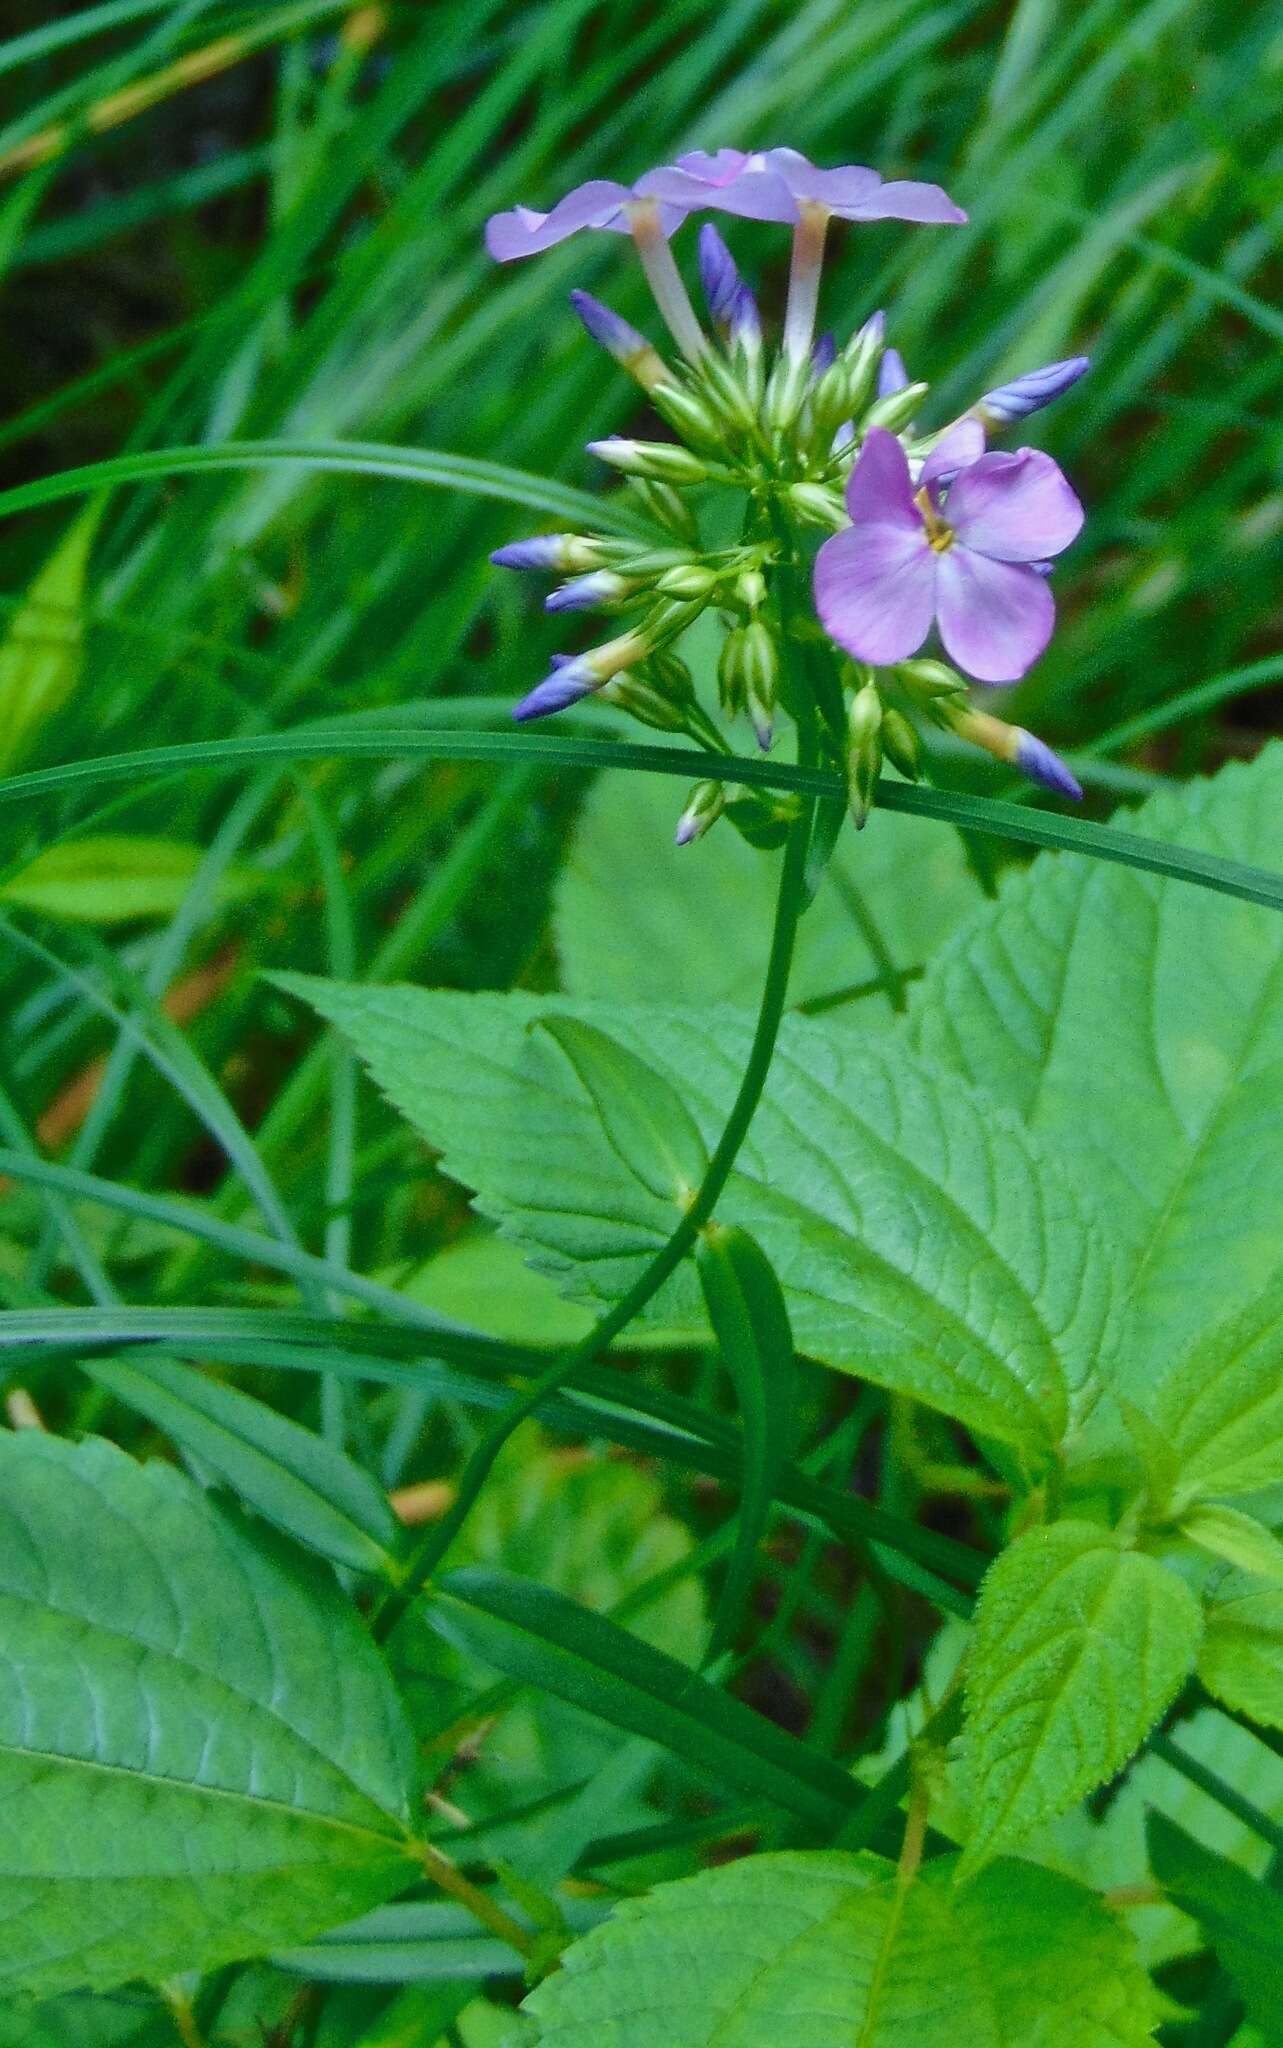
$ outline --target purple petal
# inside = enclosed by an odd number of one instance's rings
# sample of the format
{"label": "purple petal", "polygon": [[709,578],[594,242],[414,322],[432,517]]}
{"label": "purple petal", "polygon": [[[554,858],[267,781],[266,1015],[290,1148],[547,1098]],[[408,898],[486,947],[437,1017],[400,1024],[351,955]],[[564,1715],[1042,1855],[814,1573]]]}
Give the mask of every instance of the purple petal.
{"label": "purple petal", "polygon": [[676,166],[701,182],[715,186],[722,186],[732,183],[751,162],[748,153],[724,146],[713,153],[702,151],[687,152],[676,159]]}
{"label": "purple petal", "polygon": [[878,367],[877,396],[882,397],[892,395],[906,388],[910,380],[901,355],[894,347],[885,348]]}
{"label": "purple petal", "polygon": [[821,375],[836,361],[837,352],[836,337],[830,332],[825,332],[818,337],[814,343],[811,356],[813,373],[817,377]]}
{"label": "purple petal", "polygon": [[967,224],[968,217],[938,185],[918,181],[892,181],[883,183],[865,199],[849,205],[834,206],[833,210],[847,220],[895,219],[920,224]]}
{"label": "purple petal", "polygon": [[1076,537],[1085,519],[1082,505],[1056,463],[1040,450],[1024,449],[1015,453],[987,453],[961,473],[949,492],[947,520],[967,548],[1003,562],[1025,562],[1052,557],[1064,550]]}
{"label": "purple petal", "polygon": [[1051,789],[1080,802],[1083,795],[1082,788],[1064,761],[1042,741],[1021,727],[1017,743],[1016,764],[1025,775]]}
{"label": "purple petal", "polygon": [[651,345],[645,336],[612,309],[583,290],[575,289],[569,293],[572,306],[590,336],[620,364],[625,364],[650,350]]}
{"label": "purple petal", "polygon": [[712,223],[707,223],[701,228],[698,240],[698,259],[701,282],[710,317],[716,326],[727,327],[735,311],[739,293],[743,287],[741,277],[732,255],[723,238]]}
{"label": "purple petal", "polygon": [[600,680],[582,667],[576,659],[572,658],[561,662],[550,675],[513,708],[512,717],[519,722],[524,722],[559,711],[580,700],[598,686]]}
{"label": "purple petal", "polygon": [[832,537],[819,549],[814,572],[814,594],[818,615],[828,635],[855,658],[880,667],[906,659],[921,647],[930,629],[935,603],[936,559],[919,520],[916,533],[891,525],[844,531]]}
{"label": "purple petal", "polygon": [[679,158],[676,165],[649,174],[639,183],[649,194],[686,209],[712,208],[741,217],[795,225],[799,217],[796,203],[785,181],[772,169],[766,156],[747,156],[738,151],[719,150],[714,157],[702,152],[691,152]]}
{"label": "purple petal", "polygon": [[845,166],[829,170],[818,168],[797,150],[781,148],[769,152],[769,161],[797,200],[815,202],[838,214],[871,203],[883,184],[880,174],[864,166]]}
{"label": "purple petal", "polygon": [[1020,679],[1044,651],[1054,627],[1054,601],[1046,581],[1026,565],[991,559],[957,543],[937,556],[936,605],[940,635],[947,652],[958,667],[977,680],[994,684],[1011,683]]}
{"label": "purple petal", "polygon": [[557,244],[583,227],[609,225],[619,216],[621,207],[633,196],[631,189],[612,180],[591,180],[574,189],[547,215],[522,206],[490,217],[485,230],[486,246],[494,260],[505,262],[525,257]]}
{"label": "purple petal", "polygon": [[[550,613],[592,609],[616,595],[619,587],[619,579],[609,571],[593,571],[570,580],[548,595],[544,601],[544,609]],[[554,657],[557,667],[565,665]]]}
{"label": "purple petal", "polygon": [[492,564],[516,570],[550,570],[562,567],[563,551],[575,537],[561,534],[547,534],[513,542],[494,550],[489,557]]}
{"label": "purple petal", "polygon": [[925,537],[921,513],[915,502],[907,457],[899,440],[886,430],[875,428],[869,431],[845,489],[847,507],[853,526],[892,526],[910,531],[919,542]]}
{"label": "purple petal", "polygon": [[925,459],[919,480],[919,486],[928,486],[973,464],[985,451],[985,435],[983,427],[977,419],[967,418],[957,422],[949,428]]}

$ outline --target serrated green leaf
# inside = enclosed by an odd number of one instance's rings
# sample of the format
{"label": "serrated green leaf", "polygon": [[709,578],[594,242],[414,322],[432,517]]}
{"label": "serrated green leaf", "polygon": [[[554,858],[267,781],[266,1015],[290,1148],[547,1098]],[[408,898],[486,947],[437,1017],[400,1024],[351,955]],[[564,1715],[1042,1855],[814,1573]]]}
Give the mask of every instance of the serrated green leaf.
{"label": "serrated green leaf", "polygon": [[891,1867],[878,1859],[821,1852],[764,1854],[668,1886],[618,1907],[611,1921],[565,1952],[563,1967],[526,1998],[530,2048],[872,2048],[1113,2048],[1141,2048],[1153,2039],[1155,2004],[1127,1934],[1095,1896],[1070,1879],[1010,1859],[993,1865],[971,1886],[955,1885],[956,1857],[933,1860],[901,1897]]}
{"label": "serrated green leaf", "polygon": [[963,1753],[972,1805],[972,1832],[966,1868],[1020,1842],[1122,1768],[1166,1709],[1194,1666],[1201,1629],[1199,1604],[1184,1583],[1152,1557],[1122,1548],[1110,1531],[1085,1522],[1065,1521],[1027,1531],[999,1556],[982,1585],[969,1667]]}
{"label": "serrated green leaf", "polygon": [[1247,1309],[1211,1324],[1144,1393],[1144,1407],[1173,1446],[1178,1465],[1180,1498],[1243,1495],[1283,1481],[1283,1285],[1274,1285]]}
{"label": "serrated green leaf", "polygon": [[77,688],[83,651],[83,610],[89,557],[105,500],[93,501],[69,526],[27,590],[24,602],[11,616],[0,646],[0,770],[20,764],[45,726]]}
{"label": "serrated green leaf", "polygon": [[[102,835],[60,842],[46,849],[0,885],[0,900],[66,922],[104,926],[172,915],[179,907],[205,854],[201,846],[152,836]],[[221,876],[220,899],[241,895],[258,885],[260,877],[248,868],[233,866]]]}
{"label": "serrated green leaf", "polygon": [[1283,1956],[1283,1897],[1269,1885],[1255,1880],[1233,1863],[1210,1850],[1162,1815],[1151,1813],[1146,1827],[1153,1873],[1174,1903],[1198,1921],[1209,1943],[1244,2002],[1248,2015],[1271,2048],[1283,2043],[1283,2003],[1280,1999],[1280,1960]]}
{"label": "serrated green leaf", "polygon": [[402,1711],[367,1635],[327,1574],[305,1566],[265,1533],[258,1543],[170,1467],[141,1466],[100,1440],[74,1446],[32,1430],[0,1441],[0,1988],[44,1995],[212,1967],[312,1935],[404,1888],[415,1873],[407,1829],[414,1759]]}
{"label": "serrated green leaf", "polygon": [[1283,1588],[1265,1583],[1245,1571],[1232,1571],[1220,1579],[1206,1603],[1204,1633],[1196,1673],[1208,1691],[1227,1706],[1263,1726],[1283,1728]]}
{"label": "serrated green leaf", "polygon": [[[1093,1368],[1112,1312],[1109,1261],[1071,1190],[1016,1126],[901,1053],[884,1057],[835,1025],[787,1018],[765,1092],[718,1215],[753,1232],[780,1279],[799,1350],[830,1365],[909,1393],[1035,1459],[1062,1435],[1070,1411],[1091,1405]],[[545,1016],[580,1016],[644,1059],[681,1092],[708,1145],[719,1136],[747,1059],[752,1020],[736,1010],[688,1012],[568,1003],[565,999],[378,989],[281,976],[348,1036],[381,1088],[442,1153],[445,1170],[479,1193],[479,1206],[565,1286],[613,1303],[670,1235],[673,1209],[624,1172],[590,1101],[529,1023]],[[688,1267],[655,1298],[655,1318],[683,1325],[698,1316],[698,1283]]]}
{"label": "serrated green leaf", "polygon": [[172,1361],[138,1356],[85,1364],[88,1375],[142,1415],[221,1477],[248,1503],[293,1538],[336,1562],[367,1573],[389,1571],[399,1529],[383,1490],[346,1456],[309,1431],[241,1391]]}
{"label": "serrated green leaf", "polygon": [[[694,847],[676,848],[672,835],[681,800],[667,783],[643,776],[609,771],[598,777],[586,799],[557,884],[555,934],[567,989],[576,997],[756,1005],[762,986],[770,940],[769,910],[778,860],[750,849],[735,831],[722,827]],[[956,835],[922,819],[879,811],[875,829],[841,837],[828,875],[801,926],[791,992],[794,1002],[825,996],[879,975],[879,956],[870,946],[869,919],[896,970],[919,968],[983,897]],[[888,1027],[894,1014],[886,992],[873,994],[853,1012],[862,1034]],[[637,882],[638,849],[645,849],[645,887]]]}
{"label": "serrated green leaf", "polygon": [[553,1016],[542,1019],[536,1028],[545,1031],[560,1048],[591,1099],[606,1136],[622,1162],[649,1193],[681,1206],[697,1190],[709,1164],[709,1154],[699,1131],[677,1090],[651,1067],[595,1027],[574,1016]]}
{"label": "serrated green leaf", "polygon": [[[1095,1200],[1122,1255],[1130,1311],[1118,1354],[1119,1384],[1138,1402],[1155,1376],[1206,1325],[1209,1295],[1222,1315],[1253,1301],[1283,1268],[1283,1158],[1276,1139],[1283,1112],[1283,919],[1247,903],[1221,901],[1139,871],[1050,854],[1004,880],[997,895],[947,949],[910,1000],[917,1042],[932,1059],[950,1066],[1029,1122]],[[1212,779],[1155,795],[1129,823],[1138,833],[1283,869],[1283,746],[1273,744],[1250,765],[1228,766]]]}
{"label": "serrated green leaf", "polygon": [[1249,1515],[1218,1503],[1195,1506],[1183,1516],[1180,1525],[1184,1534],[1200,1548],[1240,1569],[1277,1586],[1283,1586],[1283,1543],[1264,1525]]}

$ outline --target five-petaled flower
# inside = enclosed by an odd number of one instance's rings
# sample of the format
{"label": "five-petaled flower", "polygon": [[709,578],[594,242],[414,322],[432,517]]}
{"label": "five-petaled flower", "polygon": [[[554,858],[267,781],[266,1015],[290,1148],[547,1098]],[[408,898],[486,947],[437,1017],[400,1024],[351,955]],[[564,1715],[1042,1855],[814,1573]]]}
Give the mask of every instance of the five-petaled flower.
{"label": "five-petaled flower", "polygon": [[927,459],[915,488],[903,445],[886,430],[870,429],[845,493],[851,525],[823,544],[815,564],[816,609],[829,636],[856,658],[878,668],[903,661],[922,647],[935,620],[946,651],[961,670],[983,683],[1016,682],[1044,651],[1054,626],[1054,606],[1044,566],[1071,543],[1083,525],[1083,508],[1055,461],[1039,450],[983,454],[983,430],[976,421],[965,421],[948,433]]}
{"label": "five-petaled flower", "polygon": [[851,165],[825,170],[817,167],[798,151],[780,147],[753,154],[725,147],[714,152],[695,151],[680,156],[672,167],[648,174],[647,191],[688,211],[710,208],[747,218],[797,226],[803,205],[812,205],[847,221],[897,220],[930,224],[965,223],[967,217],[938,185],[917,181],[886,181],[872,168]]}

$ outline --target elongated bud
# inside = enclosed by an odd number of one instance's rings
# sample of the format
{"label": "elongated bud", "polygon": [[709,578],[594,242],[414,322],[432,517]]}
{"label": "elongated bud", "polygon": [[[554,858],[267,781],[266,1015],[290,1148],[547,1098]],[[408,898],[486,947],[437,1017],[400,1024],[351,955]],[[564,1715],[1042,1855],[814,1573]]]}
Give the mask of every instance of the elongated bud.
{"label": "elongated bud", "polygon": [[609,702],[651,728],[669,732],[686,731],[687,721],[682,708],[633,672],[625,671],[602,686],[598,694],[602,701]]}
{"label": "elongated bud", "polygon": [[708,467],[687,449],[666,443],[641,442],[620,437],[587,443],[587,450],[609,466],[623,473],[675,484],[694,484],[708,481]]}
{"label": "elongated bud", "polygon": [[725,437],[716,415],[696,393],[668,380],[654,386],[650,393],[652,405],[688,443],[706,453],[719,454],[725,452]]}
{"label": "elongated bud", "polygon": [[968,708],[951,713],[950,724],[960,737],[1019,769],[1021,773],[1058,793],[1079,801],[1083,794],[1081,787],[1066,764],[1042,741],[1022,727],[1011,725],[989,714]]}
{"label": "elongated bud", "polygon": [[790,486],[787,495],[790,506],[803,521],[836,532],[848,524],[847,515],[840,494],[829,487],[807,482],[800,482]]}
{"label": "elongated bud", "polygon": [[699,372],[705,390],[710,400],[722,417],[735,427],[750,428],[757,423],[756,399],[749,388],[749,381],[742,375],[742,366],[734,366],[711,353],[701,361]]}
{"label": "elongated bud", "polygon": [[701,284],[711,321],[724,340],[728,338],[729,330],[740,292],[744,289],[742,277],[728,247],[720,233],[713,224],[707,223],[701,229],[698,241],[698,261]]}
{"label": "elongated bud", "polygon": [[695,703],[694,681],[689,667],[680,657],[668,650],[660,650],[653,654],[645,665],[643,677],[657,689],[678,704],[689,706]]}
{"label": "elongated bud", "polygon": [[766,580],[761,570],[755,568],[744,572],[735,580],[734,595],[750,612],[756,612],[766,600],[767,592]]}
{"label": "elongated bud", "polygon": [[870,681],[858,690],[853,698],[848,721],[848,766],[851,814],[858,831],[863,829],[874,801],[882,760],[883,704],[876,684]]}
{"label": "elongated bud", "polygon": [[765,419],[767,427],[778,437],[784,436],[797,417],[811,380],[811,366],[809,352],[799,356],[781,353],[768,381],[765,400]]}
{"label": "elongated bud", "polygon": [[606,642],[582,655],[571,657],[555,657],[552,673],[514,707],[512,716],[521,722],[548,715],[575,703],[631,664],[645,658],[651,650],[651,641],[644,632],[633,631]]}
{"label": "elongated bud", "polygon": [[576,578],[564,584],[545,599],[544,608],[551,613],[603,608],[624,601],[638,589],[638,581],[608,570],[598,570]]}
{"label": "elongated bud", "polygon": [[570,292],[571,304],[590,336],[647,391],[670,374],[660,355],[646,337],[610,308],[586,292],[577,289]]}
{"label": "elongated bud", "polygon": [[863,424],[866,430],[877,426],[894,433],[909,424],[930,388],[925,382],[915,382],[878,399],[868,408]]}
{"label": "elongated bud", "polygon": [[684,846],[704,836],[723,813],[726,801],[723,785],[712,781],[705,781],[694,785],[676,828],[675,841],[677,845]]}
{"label": "elongated bud", "polygon": [[879,397],[891,396],[905,389],[910,382],[902,357],[894,347],[887,347],[882,354],[878,369],[877,382],[877,393]]}
{"label": "elongated bud", "polygon": [[809,396],[809,412],[817,437],[823,439],[830,436],[841,422],[849,418],[852,411],[852,384],[851,367],[844,358],[840,358],[819,377]]}
{"label": "elongated bud", "polygon": [[911,659],[896,665],[895,674],[919,701],[967,694],[968,684],[957,670],[937,659],[924,657]]}
{"label": "elongated bud", "polygon": [[489,557],[492,564],[516,570],[550,571],[565,574],[589,570],[602,565],[607,558],[608,546],[593,538],[568,534],[546,534],[510,543],[493,551]]}
{"label": "elongated bud", "polygon": [[656,577],[669,569],[694,560],[690,550],[676,547],[662,548],[645,548],[635,541],[620,538],[602,540],[610,567],[618,574],[640,580]]}
{"label": "elongated bud", "polygon": [[656,587],[664,595],[692,602],[707,600],[716,589],[720,580],[716,571],[704,565],[692,562],[678,565],[664,572],[658,579]]}
{"label": "elongated bud", "polygon": [[848,379],[848,410],[853,416],[863,410],[874,390],[879,363],[884,349],[885,315],[879,310],[852,336],[843,353]]}
{"label": "elongated bud", "polygon": [[837,361],[837,349],[836,338],[832,332],[825,332],[815,339],[811,354],[813,376],[817,379],[823,376]]}
{"label": "elongated bud", "polygon": [[744,708],[744,666],[742,658],[742,627],[735,627],[728,632],[721,648],[718,667],[719,699],[724,714],[729,718],[735,718]]}
{"label": "elongated bud", "polygon": [[1030,415],[1053,401],[1074,385],[1090,368],[1090,359],[1084,355],[1053,363],[1018,377],[1005,385],[985,394],[971,411],[990,431],[997,431]]}
{"label": "elongated bud", "polygon": [[696,547],[699,541],[698,526],[689,504],[670,485],[647,478],[629,477],[629,487],[640,502],[654,519],[684,541]]}
{"label": "elongated bud", "polygon": [[909,780],[916,781],[921,773],[922,752],[921,741],[915,728],[899,709],[891,704],[883,707],[881,738],[884,752],[893,765]]}
{"label": "elongated bud", "polygon": [[771,744],[779,680],[779,654],[773,635],[763,620],[754,617],[747,625],[732,630],[728,637],[728,645],[734,643],[738,677],[738,695],[748,715],[760,748],[767,752]]}

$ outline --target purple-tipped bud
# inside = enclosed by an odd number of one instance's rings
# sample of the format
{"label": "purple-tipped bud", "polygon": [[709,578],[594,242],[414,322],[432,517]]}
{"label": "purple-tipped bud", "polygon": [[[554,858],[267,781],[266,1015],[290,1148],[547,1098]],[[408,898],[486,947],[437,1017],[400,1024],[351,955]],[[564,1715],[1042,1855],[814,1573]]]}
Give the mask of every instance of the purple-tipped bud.
{"label": "purple-tipped bud", "polygon": [[825,332],[818,337],[812,348],[812,367],[817,378],[833,365],[837,357],[836,337],[830,332]]}
{"label": "purple-tipped bud", "polygon": [[868,319],[853,338],[853,342],[861,342],[870,347],[880,347],[884,342],[886,319],[885,310],[879,309]]}
{"label": "purple-tipped bud", "polygon": [[747,284],[741,284],[729,322],[728,341],[732,349],[738,348],[751,356],[761,349],[762,333],[760,314],[756,298]]}
{"label": "purple-tipped bud", "polygon": [[853,421],[848,420],[841,423],[835,432],[831,446],[831,453],[835,455],[840,454],[855,441],[855,427]]}
{"label": "purple-tipped bud", "polygon": [[1032,414],[1057,398],[1073,386],[1090,367],[1090,358],[1079,356],[1051,364],[1017,378],[1010,383],[984,395],[974,410],[988,422],[997,427],[1009,425]]}
{"label": "purple-tipped bud", "polygon": [[609,307],[586,292],[577,289],[570,292],[571,304],[591,338],[644,387],[648,389],[667,372],[661,357],[646,337]]}
{"label": "purple-tipped bud", "polygon": [[1083,798],[1082,788],[1062,759],[1040,739],[1022,728],[1017,728],[1015,764],[1025,775],[1056,792],[1077,801]]}
{"label": "purple-tipped bud", "polygon": [[632,581],[611,571],[595,571],[571,580],[545,598],[545,610],[551,613],[566,611],[591,610],[626,596],[636,587]]}
{"label": "purple-tipped bud", "polygon": [[489,557],[492,564],[516,570],[560,570],[569,566],[568,553],[577,543],[577,536],[563,534],[548,534],[535,536],[508,544],[493,551]]}
{"label": "purple-tipped bud", "polygon": [[577,702],[599,685],[600,678],[593,674],[582,658],[561,658],[551,674],[513,708],[512,717],[520,723],[555,713]]}
{"label": "purple-tipped bud", "polygon": [[735,312],[738,297],[743,287],[741,276],[727,245],[715,226],[708,222],[701,230],[698,242],[698,258],[701,283],[711,320],[716,327],[724,333],[729,328]]}
{"label": "purple-tipped bud", "polygon": [[723,786],[717,782],[706,781],[696,785],[691,792],[675,831],[675,844],[685,846],[703,836],[721,816],[726,806],[726,798]]}
{"label": "purple-tipped bud", "polygon": [[907,387],[910,381],[903,360],[895,348],[886,348],[879,363],[877,381],[877,394],[879,398],[894,395]]}

